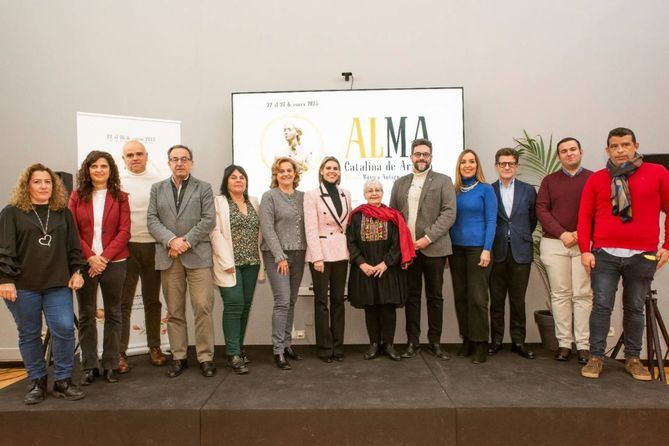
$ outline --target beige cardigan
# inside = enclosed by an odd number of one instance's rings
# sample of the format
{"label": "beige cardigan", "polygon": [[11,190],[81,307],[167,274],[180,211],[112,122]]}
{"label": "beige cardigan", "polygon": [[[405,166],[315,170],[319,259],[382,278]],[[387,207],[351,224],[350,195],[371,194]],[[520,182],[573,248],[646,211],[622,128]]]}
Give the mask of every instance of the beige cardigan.
{"label": "beige cardigan", "polygon": [[[230,220],[230,213],[229,204],[227,198],[223,196],[216,196],[214,200],[216,212],[216,220],[214,229],[210,233],[213,255],[213,278],[217,286],[222,287],[234,287],[236,284],[236,272],[230,273],[224,270],[234,267],[234,254],[231,235]],[[261,253],[259,247],[262,238],[261,231],[259,231],[258,244],[260,263],[260,268],[258,280],[264,280],[264,267]],[[249,201],[258,213],[258,200],[254,197],[249,197]]]}

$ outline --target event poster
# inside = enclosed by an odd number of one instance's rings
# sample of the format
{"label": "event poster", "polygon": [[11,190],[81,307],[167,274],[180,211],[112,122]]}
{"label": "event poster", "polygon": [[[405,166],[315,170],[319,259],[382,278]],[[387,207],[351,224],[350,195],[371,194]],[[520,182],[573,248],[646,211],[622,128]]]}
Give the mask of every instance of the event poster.
{"label": "event poster", "polygon": [[367,179],[379,179],[384,185],[384,202],[388,203],[393,181],[411,171],[411,142],[417,138],[429,138],[433,144],[433,169],[453,177],[457,156],[464,146],[463,88],[426,88],[421,89],[363,90],[248,93],[233,93],[233,162],[245,168],[249,176],[249,194],[259,197],[270,187],[272,162],[279,156],[289,156],[296,161],[302,173],[299,189],[306,191],[318,185],[318,168],[323,157],[334,156],[340,161],[342,173],[341,185],[351,192],[354,206],[364,203],[362,188]]}
{"label": "event poster", "polygon": [[[122,158],[122,147],[130,140],[138,140],[144,144],[148,153],[147,169],[156,173],[159,178],[168,178],[171,174],[167,161],[167,148],[181,142],[181,125],[180,121],[118,116],[78,112],[77,117],[78,163],[75,173],[90,150],[99,150],[109,152],[114,158],[122,178],[125,171],[125,165]],[[142,354],[147,352],[144,312],[140,280],[134,298],[131,316],[128,354]],[[104,313],[101,294],[98,289],[98,302],[96,316],[100,353],[102,348]],[[165,349],[169,347],[166,330],[166,305],[161,291],[162,312],[161,325],[161,343]]]}

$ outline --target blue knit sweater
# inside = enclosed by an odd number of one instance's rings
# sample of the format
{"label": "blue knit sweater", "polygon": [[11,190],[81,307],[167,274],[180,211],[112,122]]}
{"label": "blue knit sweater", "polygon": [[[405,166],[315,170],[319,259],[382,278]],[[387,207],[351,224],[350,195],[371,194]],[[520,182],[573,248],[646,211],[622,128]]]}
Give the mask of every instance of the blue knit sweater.
{"label": "blue knit sweater", "polygon": [[[457,196],[457,217],[455,223],[450,230],[450,236],[453,245],[466,246],[482,246],[486,250],[491,250],[493,243],[496,228],[497,210],[497,200],[491,184],[480,183],[468,192],[459,192]],[[467,186],[475,183],[475,178],[463,179],[463,185]]]}

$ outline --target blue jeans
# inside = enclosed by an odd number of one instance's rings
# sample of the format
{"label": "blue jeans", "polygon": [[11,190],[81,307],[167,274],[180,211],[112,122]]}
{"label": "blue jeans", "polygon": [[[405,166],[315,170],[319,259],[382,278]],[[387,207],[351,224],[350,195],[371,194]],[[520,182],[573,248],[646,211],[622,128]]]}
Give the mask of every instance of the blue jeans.
{"label": "blue jeans", "polygon": [[4,300],[16,323],[19,336],[19,349],[30,379],[39,379],[47,374],[44,348],[41,337],[42,329],[42,313],[51,332],[54,367],[54,380],[61,380],[70,378],[72,373],[75,345],[73,303],[72,291],[66,287],[57,287],[44,290],[17,290],[17,299],[13,302]]}
{"label": "blue jeans", "polygon": [[[653,279],[656,268],[656,261],[644,258],[644,253],[627,258],[614,256],[600,249],[595,249],[593,253],[595,257],[595,267],[591,273],[591,284],[593,292],[593,305],[590,317],[590,352],[592,356],[603,357],[606,347],[606,339],[609,331],[611,314],[614,307],[616,291],[621,277],[623,286],[623,316],[624,348],[625,357],[639,357],[643,343],[644,319],[644,311],[645,299]],[[654,252],[648,254],[655,256]]]}

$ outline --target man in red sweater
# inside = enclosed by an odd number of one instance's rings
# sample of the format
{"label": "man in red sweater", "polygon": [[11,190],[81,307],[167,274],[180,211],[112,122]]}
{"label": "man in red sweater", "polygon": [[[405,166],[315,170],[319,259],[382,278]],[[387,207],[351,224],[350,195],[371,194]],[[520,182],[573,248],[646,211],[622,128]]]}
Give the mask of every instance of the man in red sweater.
{"label": "man in red sweater", "polygon": [[603,367],[603,357],[619,280],[623,278],[623,325],[625,352],[625,369],[637,380],[650,381],[652,376],[641,364],[639,357],[643,342],[644,316],[644,303],[656,270],[660,269],[669,259],[669,219],[665,218],[665,232],[663,245],[658,251],[660,211],[669,212],[669,173],[663,166],[644,162],[637,150],[639,146],[633,131],[625,128],[615,128],[608,133],[606,152],[609,157],[606,168],[592,174],[585,185],[580,204],[577,230],[582,264],[591,275],[593,294],[593,306],[590,318],[590,359],[581,371],[581,375],[588,378],[598,378]]}
{"label": "man in red sweater", "polygon": [[571,355],[572,343],[576,344],[579,364],[586,364],[589,356],[589,321],[592,304],[592,293],[589,275],[580,263],[581,250],[579,250],[576,230],[581,192],[593,171],[581,167],[582,151],[580,142],[571,136],[557,142],[557,156],[562,166],[560,170],[549,175],[544,178],[539,189],[536,205],[536,213],[544,231],[540,246],[541,259],[546,268],[550,285],[551,308],[559,347],[554,357],[557,361],[567,361]]}

